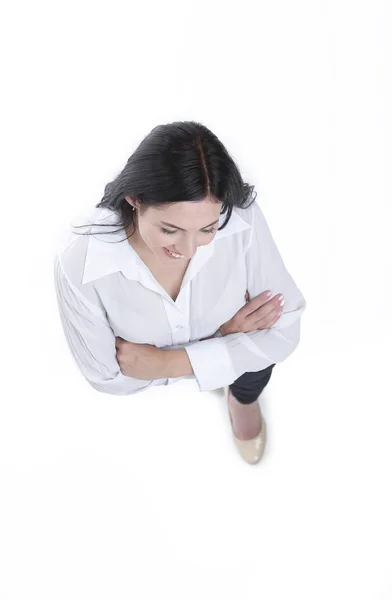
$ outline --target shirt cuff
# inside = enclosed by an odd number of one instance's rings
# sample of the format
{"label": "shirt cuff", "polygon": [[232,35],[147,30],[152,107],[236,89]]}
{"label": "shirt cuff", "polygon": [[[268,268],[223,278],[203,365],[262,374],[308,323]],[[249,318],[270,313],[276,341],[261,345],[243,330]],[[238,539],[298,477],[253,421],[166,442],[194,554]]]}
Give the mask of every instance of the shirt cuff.
{"label": "shirt cuff", "polygon": [[234,367],[226,345],[222,337],[218,336],[207,340],[196,341],[184,347],[187,353],[200,391],[205,391],[214,390],[230,384],[236,379],[234,371]]}

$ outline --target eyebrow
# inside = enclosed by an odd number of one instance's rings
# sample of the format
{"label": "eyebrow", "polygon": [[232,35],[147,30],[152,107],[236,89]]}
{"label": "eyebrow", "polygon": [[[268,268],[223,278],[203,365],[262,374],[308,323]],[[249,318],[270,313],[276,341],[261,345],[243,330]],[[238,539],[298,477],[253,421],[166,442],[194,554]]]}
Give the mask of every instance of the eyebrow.
{"label": "eyebrow", "polygon": [[[178,229],[182,231],[186,231],[186,230],[175,225],[167,222],[161,221],[162,224],[172,227],[176,229]],[[200,229],[204,229],[219,222],[219,219],[217,219],[217,220],[211,223],[210,224],[203,227]]]}

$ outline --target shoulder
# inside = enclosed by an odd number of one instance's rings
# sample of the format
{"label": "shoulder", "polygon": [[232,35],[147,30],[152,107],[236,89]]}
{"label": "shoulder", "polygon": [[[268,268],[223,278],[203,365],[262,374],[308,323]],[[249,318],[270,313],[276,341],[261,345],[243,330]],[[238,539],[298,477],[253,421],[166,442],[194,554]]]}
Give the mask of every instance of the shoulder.
{"label": "shoulder", "polygon": [[254,205],[257,201],[253,200],[250,205],[244,208],[238,207],[233,207],[233,212],[234,212],[249,225],[251,225],[253,218]]}
{"label": "shoulder", "polygon": [[249,224],[253,224],[258,217],[263,214],[260,205],[255,197],[247,204],[247,206],[243,208],[239,207],[235,207],[236,212]]}
{"label": "shoulder", "polygon": [[[109,224],[118,222],[118,216],[111,210],[104,208],[98,208],[94,207],[75,214],[66,228],[55,253],[55,260],[70,283],[77,286],[82,286],[82,282],[91,236],[98,231],[102,231],[102,228],[93,225]],[[85,289],[85,285],[80,288]]]}
{"label": "shoulder", "polygon": [[249,241],[250,237],[254,220],[254,210],[255,200],[252,203],[243,208],[241,207],[234,206],[229,224],[229,231],[233,233],[239,233],[244,241],[246,246]]}

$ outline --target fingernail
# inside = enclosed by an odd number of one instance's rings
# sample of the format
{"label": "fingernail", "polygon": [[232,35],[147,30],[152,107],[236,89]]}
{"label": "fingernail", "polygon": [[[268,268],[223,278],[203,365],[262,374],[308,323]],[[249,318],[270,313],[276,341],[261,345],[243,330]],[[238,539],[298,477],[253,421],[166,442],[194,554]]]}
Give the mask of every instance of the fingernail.
{"label": "fingernail", "polygon": [[270,297],[272,295],[272,291],[268,291],[266,294],[267,297]]}

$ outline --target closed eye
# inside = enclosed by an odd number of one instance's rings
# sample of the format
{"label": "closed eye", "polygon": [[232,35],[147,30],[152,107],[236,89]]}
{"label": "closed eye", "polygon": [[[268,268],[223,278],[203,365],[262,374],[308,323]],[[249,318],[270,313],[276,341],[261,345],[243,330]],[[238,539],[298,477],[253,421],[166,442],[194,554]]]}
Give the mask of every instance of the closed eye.
{"label": "closed eye", "polygon": [[[177,230],[171,231],[168,230],[164,228],[161,228],[161,231],[166,234],[173,234],[177,233]],[[212,234],[215,230],[215,228],[212,228],[208,230],[204,230],[201,232],[208,234]]]}

